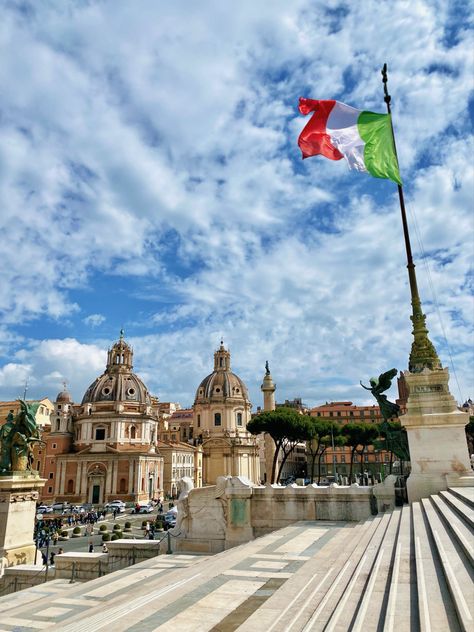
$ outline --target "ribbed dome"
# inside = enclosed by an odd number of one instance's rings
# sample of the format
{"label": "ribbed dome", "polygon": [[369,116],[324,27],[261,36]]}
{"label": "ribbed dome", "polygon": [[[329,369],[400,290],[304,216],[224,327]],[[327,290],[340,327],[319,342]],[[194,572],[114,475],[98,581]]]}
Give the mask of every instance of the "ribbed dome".
{"label": "ribbed dome", "polygon": [[67,403],[72,403],[71,395],[70,394],[67,390],[63,390],[58,394],[56,398],[56,402]]}
{"label": "ribbed dome", "polygon": [[123,340],[123,332],[121,332],[120,338],[108,352],[108,360],[105,372],[92,383],[87,390],[82,400],[82,404],[107,401],[124,402],[128,401],[140,403],[151,403],[150,396],[148,390],[140,378],[132,372],[133,364],[133,352],[129,345]]}
{"label": "ribbed dome", "polygon": [[231,397],[244,399],[248,399],[248,394],[246,386],[238,376],[229,371],[214,371],[203,380],[196,391],[196,400],[205,398],[218,397]]}
{"label": "ribbed dome", "polygon": [[228,398],[228,397],[245,400],[248,400],[248,391],[243,381],[236,375],[230,371],[230,353],[224,347],[223,342],[221,342],[221,346],[214,354],[214,371],[205,378],[200,384],[196,392],[195,401],[212,398]]}

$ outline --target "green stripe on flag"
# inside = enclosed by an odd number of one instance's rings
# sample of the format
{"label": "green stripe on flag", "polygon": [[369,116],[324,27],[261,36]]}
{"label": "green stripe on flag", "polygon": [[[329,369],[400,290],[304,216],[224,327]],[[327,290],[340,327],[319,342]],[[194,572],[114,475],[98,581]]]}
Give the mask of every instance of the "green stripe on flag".
{"label": "green stripe on flag", "polygon": [[361,112],[357,122],[358,129],[361,139],[365,141],[364,156],[365,165],[369,173],[375,177],[390,179],[398,184],[402,184],[399,172],[399,168],[395,150],[391,126],[390,114],[381,114],[364,111]]}

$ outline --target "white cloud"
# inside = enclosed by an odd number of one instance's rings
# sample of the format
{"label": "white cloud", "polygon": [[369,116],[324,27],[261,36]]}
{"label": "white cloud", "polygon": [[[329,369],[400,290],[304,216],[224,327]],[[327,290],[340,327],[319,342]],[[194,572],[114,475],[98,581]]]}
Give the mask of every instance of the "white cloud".
{"label": "white cloud", "polygon": [[[396,191],[386,182],[383,195],[369,177],[350,174],[344,164],[316,158],[300,164],[296,136],[306,121],[296,113],[297,97],[338,98],[361,108],[383,110],[380,66],[387,60],[395,124],[408,208],[416,213],[447,337],[453,348],[459,378],[466,396],[472,379],[472,359],[468,351],[472,333],[472,305],[467,288],[472,256],[472,171],[465,167],[466,156],[472,155],[472,138],[465,132],[472,73],[472,36],[460,17],[457,25],[447,2],[422,0],[350,4],[297,2],[239,3],[230,20],[228,7],[211,2],[164,6],[142,0],[139,11],[127,3],[31,4],[27,19],[12,6],[4,12],[0,33],[3,49],[0,77],[4,90],[0,128],[0,190],[2,197],[3,270],[0,303],[5,328],[0,333],[5,394],[19,387],[27,372],[40,390],[60,388],[60,375],[68,378],[77,396],[105,365],[104,349],[111,341],[56,339],[50,327],[65,321],[93,327],[112,322],[116,307],[83,306],[77,290],[94,290],[97,278],[114,274],[126,289],[120,309],[134,324],[135,361],[157,395],[189,403],[200,380],[212,367],[212,353],[222,333],[234,349],[233,362],[250,386],[256,404],[264,359],[269,359],[283,398],[301,395],[309,401],[364,397],[357,380],[393,366],[405,367],[410,344],[409,299]],[[447,355],[412,225],[419,283],[432,335],[445,359]],[[151,315],[137,308],[132,298],[149,294]],[[458,33],[448,42],[453,25]]]}
{"label": "white cloud", "polygon": [[90,314],[90,315],[84,318],[83,321],[86,325],[93,327],[95,327],[99,326],[106,321],[106,317],[100,314]]}

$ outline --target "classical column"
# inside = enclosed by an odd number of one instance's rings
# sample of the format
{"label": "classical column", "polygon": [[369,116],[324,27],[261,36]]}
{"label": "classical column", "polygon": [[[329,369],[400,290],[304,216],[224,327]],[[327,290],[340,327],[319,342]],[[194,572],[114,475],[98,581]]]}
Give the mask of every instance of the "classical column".
{"label": "classical column", "polygon": [[[272,411],[276,409],[275,394],[276,386],[273,381],[267,360],[266,365],[266,370],[261,387],[261,389],[264,395],[264,411]],[[264,437],[264,453],[265,457],[264,464],[265,472],[261,472],[262,477],[265,473],[265,477],[267,483],[272,482],[270,479],[271,477],[273,462],[275,451],[275,445],[273,440],[269,434],[265,432]]]}

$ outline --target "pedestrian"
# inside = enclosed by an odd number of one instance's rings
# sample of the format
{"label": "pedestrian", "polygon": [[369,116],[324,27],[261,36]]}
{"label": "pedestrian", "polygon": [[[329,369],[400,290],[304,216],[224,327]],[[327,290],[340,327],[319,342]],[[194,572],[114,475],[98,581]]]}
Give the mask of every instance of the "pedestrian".
{"label": "pedestrian", "polygon": [[64,550],[61,546],[58,550],[58,553],[57,554],[59,555],[64,553]]}
{"label": "pedestrian", "polygon": [[45,552],[42,552],[42,561],[43,565],[47,566],[47,557]]}
{"label": "pedestrian", "polygon": [[113,517],[114,521],[115,521],[117,514],[117,510],[118,509],[114,508],[113,513]]}
{"label": "pedestrian", "polygon": [[89,543],[89,553],[93,553],[94,551],[94,546],[91,540]]}
{"label": "pedestrian", "polygon": [[104,542],[102,546],[102,553],[108,553],[109,551],[106,543]]}
{"label": "pedestrian", "polygon": [[51,552],[50,555],[50,565],[53,566],[54,564],[55,553],[53,552]]}

